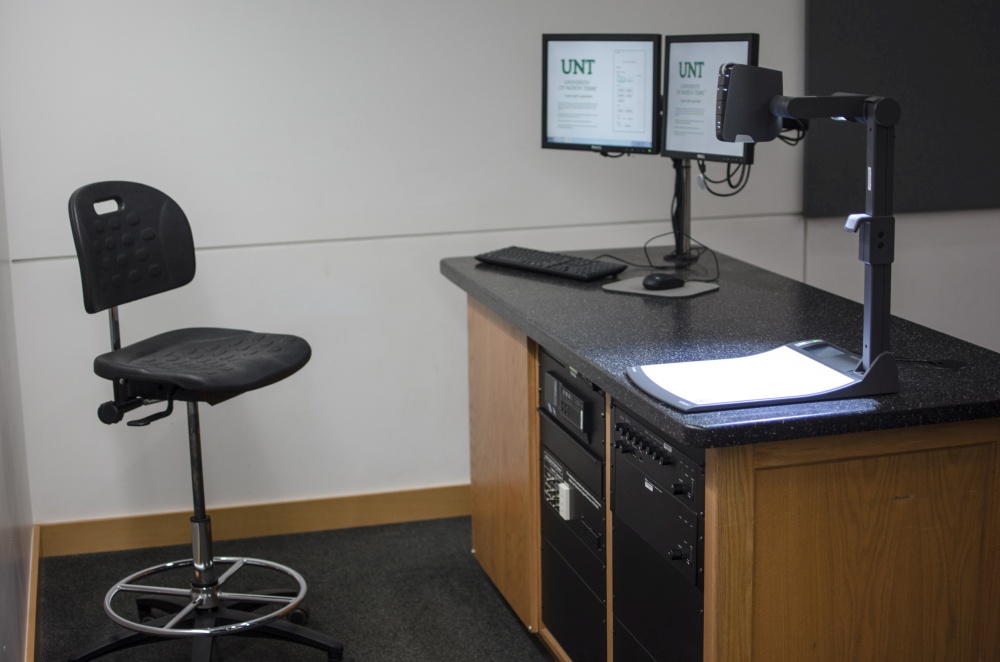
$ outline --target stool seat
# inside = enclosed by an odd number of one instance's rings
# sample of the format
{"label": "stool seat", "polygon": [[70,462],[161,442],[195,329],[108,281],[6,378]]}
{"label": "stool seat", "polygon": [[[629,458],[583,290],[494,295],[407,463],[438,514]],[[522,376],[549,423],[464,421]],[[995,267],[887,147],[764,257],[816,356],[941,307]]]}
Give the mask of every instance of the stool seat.
{"label": "stool seat", "polygon": [[165,332],[98,356],[94,362],[94,371],[98,376],[111,380],[126,380],[174,387],[202,396],[194,399],[212,400],[211,394],[234,395],[273,384],[295,373],[309,361],[312,351],[307,341],[295,336],[219,328],[185,328]]}

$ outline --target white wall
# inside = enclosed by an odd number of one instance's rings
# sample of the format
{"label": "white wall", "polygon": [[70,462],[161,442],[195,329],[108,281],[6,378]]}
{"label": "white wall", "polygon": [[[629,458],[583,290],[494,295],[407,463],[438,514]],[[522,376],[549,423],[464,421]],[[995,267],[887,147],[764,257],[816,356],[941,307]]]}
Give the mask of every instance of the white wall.
{"label": "white wall", "polygon": [[15,335],[10,263],[7,236],[7,225],[2,177],[3,166],[0,161],[0,616],[0,660],[19,660],[23,658],[26,639],[28,588],[31,548],[31,511],[24,437]]}
{"label": "white wall", "polygon": [[[802,91],[802,0],[767,0],[750,7],[729,2],[571,1],[333,3],[319,0],[142,3],[0,0],[0,117],[28,456],[34,521],[52,522],[189,508],[183,415],[140,429],[100,425],[94,411],[111,389],[91,373],[92,357],[107,348],[106,319],[83,313],[65,206],[71,190],[90,181],[123,177],[159,186],[177,199],[192,220],[198,249],[199,277],[185,289],[122,308],[125,341],[178,324],[217,324],[302,334],[315,348],[312,364],[284,383],[202,412],[210,505],[243,504],[452,484],[468,481],[465,295],[438,274],[438,260],[515,243],[553,249],[635,245],[664,229],[674,179],[669,160],[651,157],[611,160],[587,154],[540,149],[540,35],[544,32],[761,32],[761,61],[784,67],[790,91]],[[801,279],[804,226],[799,216],[801,151],[782,147],[760,151],[749,189],[737,200],[694,195],[695,235],[717,248]]]}
{"label": "white wall", "polygon": [[[598,30],[761,31],[764,62],[786,62],[789,81],[802,79],[801,9],[795,0],[774,0],[734,9],[723,0],[708,3],[631,1],[472,3],[462,1],[349,3],[318,0],[137,3],[126,0],[79,3],[7,1],[0,43],[7,88],[3,104],[12,249],[16,260],[71,254],[71,241],[62,222],[67,192],[88,181],[119,177],[151,182],[170,192],[197,222],[197,239],[201,247],[265,244],[653,219],[665,216],[673,181],[668,161],[649,157],[618,161],[540,150],[540,34],[545,31]],[[750,215],[799,211],[797,185],[751,188],[737,205],[708,199],[697,211],[703,215]],[[782,158],[772,151],[762,157],[761,182],[798,181],[798,157]]]}

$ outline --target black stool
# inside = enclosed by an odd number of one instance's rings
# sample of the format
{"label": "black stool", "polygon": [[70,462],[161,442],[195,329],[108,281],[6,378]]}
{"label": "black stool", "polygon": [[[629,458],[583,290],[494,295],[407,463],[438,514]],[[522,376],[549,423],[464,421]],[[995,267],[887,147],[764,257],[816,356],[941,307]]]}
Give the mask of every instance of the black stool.
{"label": "black stool", "polygon": [[[217,636],[240,635],[288,640],[327,652],[329,661],[343,660],[343,646],[332,638],[303,626],[307,616],[302,602],[307,590],[305,580],[291,568],[261,559],[213,556],[210,519],[205,506],[198,403],[217,404],[245,392],[278,382],[299,370],[311,357],[311,347],[299,337],[220,328],[188,328],[166,332],[121,348],[117,306],[186,285],[195,277],[194,241],[185,214],[173,200],[156,189],[132,182],[100,182],[77,189],[69,200],[69,213],[81,272],[85,308],[89,314],[109,310],[112,351],[95,358],[94,373],[113,382],[114,399],[99,406],[98,416],[105,424],[119,423],[126,413],[150,403],[166,403],[162,410],[127,424],[142,427],[171,414],[175,400],[187,404],[193,500],[191,523],[192,558],[151,567],[124,578],[108,591],[103,605],[110,619],[127,629],[95,642],[70,658],[71,662],[81,662],[133,646],[178,638],[190,638],[193,662],[210,662]],[[283,588],[246,591],[225,590],[249,573],[278,578]],[[178,568],[187,578],[182,585],[156,585],[177,574]],[[132,608],[134,599],[135,616],[122,616],[122,601]]]}

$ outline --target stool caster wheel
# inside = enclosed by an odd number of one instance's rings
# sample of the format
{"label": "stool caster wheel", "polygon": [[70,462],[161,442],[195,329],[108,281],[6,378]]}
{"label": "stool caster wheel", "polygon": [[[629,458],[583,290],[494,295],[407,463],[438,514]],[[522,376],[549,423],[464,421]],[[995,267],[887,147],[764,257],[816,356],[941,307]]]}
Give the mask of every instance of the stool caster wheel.
{"label": "stool caster wheel", "polygon": [[304,626],[308,623],[309,617],[309,608],[303,605],[301,605],[289,612],[285,617],[292,624],[299,626]]}

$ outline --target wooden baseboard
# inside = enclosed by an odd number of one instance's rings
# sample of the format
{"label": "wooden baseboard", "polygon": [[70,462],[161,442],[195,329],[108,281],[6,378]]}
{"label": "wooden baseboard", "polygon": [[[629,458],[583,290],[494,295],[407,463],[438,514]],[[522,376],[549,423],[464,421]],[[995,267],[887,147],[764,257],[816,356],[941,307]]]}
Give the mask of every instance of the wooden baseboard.
{"label": "wooden baseboard", "polygon": [[40,558],[40,526],[35,525],[32,530],[31,553],[29,567],[28,604],[24,662],[35,662],[35,638],[38,583],[38,574]]}
{"label": "wooden baseboard", "polygon": [[[384,493],[336,497],[293,502],[210,509],[214,539],[220,540],[299,533],[469,515],[471,511],[469,484]],[[177,512],[106,519],[37,525],[36,530],[38,555],[42,557],[124,550],[190,543],[189,513]]]}

